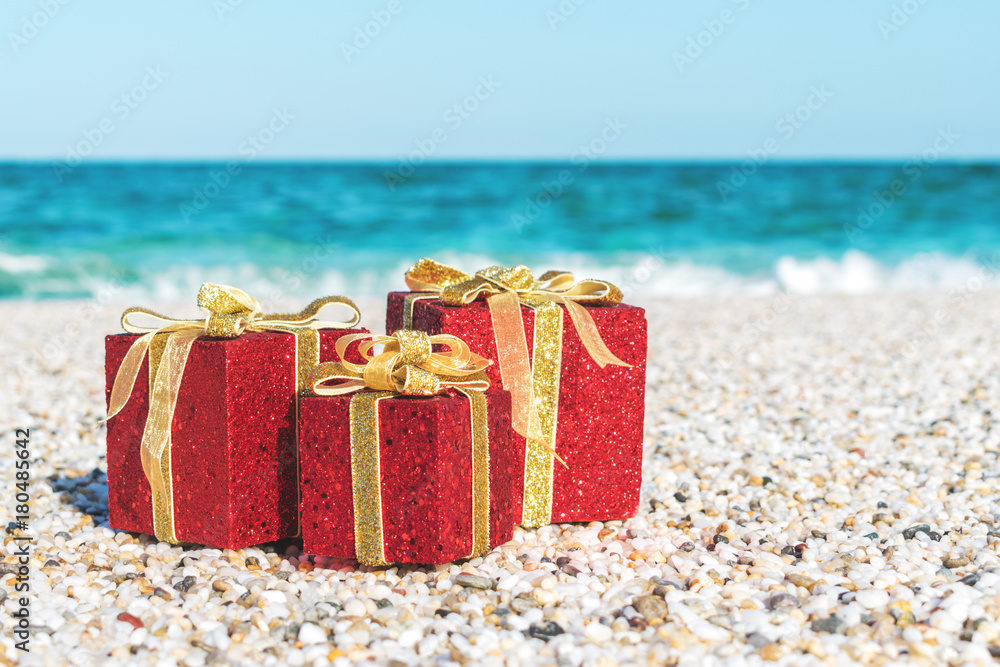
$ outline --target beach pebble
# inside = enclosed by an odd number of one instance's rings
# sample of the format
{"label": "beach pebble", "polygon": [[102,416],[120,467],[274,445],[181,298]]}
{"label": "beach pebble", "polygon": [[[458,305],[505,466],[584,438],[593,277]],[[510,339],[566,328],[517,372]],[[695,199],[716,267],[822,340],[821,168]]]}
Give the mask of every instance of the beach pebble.
{"label": "beach pebble", "polygon": [[353,616],[363,616],[367,615],[367,609],[365,605],[361,600],[355,599],[351,599],[345,603],[343,610],[346,615]]}
{"label": "beach pebble", "polygon": [[931,531],[930,526],[926,524],[917,524],[919,525],[912,526],[908,528],[903,531],[903,537],[906,539],[913,539],[917,534],[921,532],[929,534]]}
{"label": "beach pebble", "polygon": [[648,621],[656,619],[662,619],[666,617],[668,610],[667,605],[663,598],[653,595],[637,596],[632,602],[632,607]]}
{"label": "beach pebble", "polygon": [[600,644],[611,640],[613,636],[613,630],[608,626],[596,621],[592,621],[584,627],[584,636],[589,640],[595,643]]}
{"label": "beach pebble", "polygon": [[489,590],[493,588],[495,584],[493,580],[485,577],[465,574],[461,574],[455,577],[455,583],[460,586],[483,590]]}
{"label": "beach pebble", "polygon": [[298,640],[305,644],[318,644],[327,642],[327,633],[318,626],[312,623],[305,623],[300,626],[297,636]]}
{"label": "beach pebble", "polygon": [[874,609],[883,607],[889,602],[889,595],[886,590],[869,588],[859,591],[855,595],[855,599],[859,604],[868,609]]}
{"label": "beach pebble", "polygon": [[530,625],[528,632],[530,636],[541,639],[548,640],[564,633],[563,628],[557,623],[553,621],[544,621],[546,622],[534,623]]}
{"label": "beach pebble", "polygon": [[796,596],[785,593],[779,593],[770,597],[768,601],[768,608],[772,610],[780,610],[800,607],[800,601]]}
{"label": "beach pebble", "polygon": [[847,628],[847,624],[834,614],[829,617],[812,622],[811,629],[815,632],[838,633],[843,633]]}

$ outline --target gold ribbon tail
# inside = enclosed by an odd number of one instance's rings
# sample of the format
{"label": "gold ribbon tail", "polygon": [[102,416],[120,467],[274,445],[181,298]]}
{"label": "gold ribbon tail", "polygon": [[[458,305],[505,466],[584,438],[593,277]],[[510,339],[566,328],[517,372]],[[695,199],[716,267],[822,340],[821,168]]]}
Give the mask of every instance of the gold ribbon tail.
{"label": "gold ribbon tail", "polygon": [[511,393],[512,405],[512,427],[518,433],[526,437],[533,437],[539,434],[537,410],[534,405],[529,354],[519,300],[515,293],[507,291],[487,298],[497,350],[497,360],[504,389]]}
{"label": "gold ribbon tail", "polygon": [[107,417],[101,423],[105,423],[119,413],[127,403],[131,396],[140,369],[154,334],[148,332],[133,342],[117,371],[110,398]]}
{"label": "gold ribbon tail", "polygon": [[557,300],[564,305],[585,347],[593,360],[602,368],[608,365],[613,365],[625,367],[631,367],[631,365],[621,360],[610,351],[603,340],[591,315],[585,307],[569,299],[561,298]]}

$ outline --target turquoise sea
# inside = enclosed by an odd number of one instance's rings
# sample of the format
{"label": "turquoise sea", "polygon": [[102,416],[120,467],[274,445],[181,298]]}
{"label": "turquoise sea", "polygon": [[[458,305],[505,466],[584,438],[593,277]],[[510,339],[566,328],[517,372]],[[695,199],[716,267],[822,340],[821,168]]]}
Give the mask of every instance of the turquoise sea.
{"label": "turquoise sea", "polygon": [[322,293],[374,296],[403,286],[401,273],[415,260],[428,255],[470,271],[494,263],[524,263],[539,271],[560,268],[620,282],[632,298],[775,292],[855,292],[949,287],[966,281],[1000,252],[1000,164],[934,164],[917,159],[903,164],[633,164],[485,163],[422,165],[401,178],[397,164],[83,164],[66,171],[47,164],[0,164],[0,298],[87,298],[109,289],[123,298],[188,300],[204,279],[240,286],[255,294],[309,298]]}

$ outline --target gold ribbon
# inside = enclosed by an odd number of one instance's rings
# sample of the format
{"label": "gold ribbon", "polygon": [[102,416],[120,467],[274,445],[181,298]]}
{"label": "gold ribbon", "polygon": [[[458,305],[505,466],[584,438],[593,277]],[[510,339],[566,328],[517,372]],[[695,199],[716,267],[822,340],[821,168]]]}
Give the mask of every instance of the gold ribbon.
{"label": "gold ribbon", "polygon": [[[238,288],[205,282],[198,292],[198,306],[208,313],[204,320],[186,320],[170,318],[144,308],[130,308],[123,313],[121,323],[125,332],[142,335],[131,346],[117,372],[110,399],[107,419],[114,417],[128,402],[144,358],[148,351],[150,385],[148,414],[140,446],[142,466],[151,488],[155,537],[176,544],[170,452],[173,415],[188,356],[195,340],[203,336],[235,338],[247,331],[282,331],[294,334],[296,342],[297,396],[308,392],[308,374],[303,372],[319,364],[319,329],[352,329],[360,320],[360,313],[352,301],[344,297],[334,296],[317,299],[300,312],[293,314],[264,314],[258,301]],[[341,305],[350,309],[352,317],[346,322],[318,320],[319,311],[330,305]],[[160,326],[142,326],[132,321],[137,314],[156,320]]]}
{"label": "gold ribbon", "polygon": [[[468,305],[480,298],[485,298],[489,308],[497,347],[497,359],[504,387],[512,394],[512,427],[527,439],[525,459],[523,526],[536,527],[550,523],[552,505],[553,465],[556,458],[556,438],[562,347],[563,305],[589,355],[602,368],[608,365],[631,366],[615,356],[606,346],[591,315],[583,305],[606,306],[621,303],[622,293],[614,284],[605,281],[590,279],[576,282],[572,272],[548,271],[536,280],[527,266],[489,267],[471,275],[424,257],[406,273],[406,284],[414,293],[404,299],[403,325],[411,328],[415,301],[437,298],[445,305],[456,306]],[[535,311],[533,354],[530,361],[520,308],[523,304]]]}
{"label": "gold ribbon", "polygon": [[[420,331],[399,331],[390,336],[359,334],[342,336],[335,347],[340,361],[321,364],[313,370],[311,385],[316,395],[331,396],[355,393],[350,402],[351,458],[355,532],[355,549],[358,561],[369,566],[386,566],[382,525],[380,450],[378,402],[401,395],[428,396],[444,393],[450,386],[469,399],[472,430],[472,543],[469,558],[481,556],[489,550],[490,485],[489,480],[489,437],[485,391],[490,384],[482,370],[492,362],[471,352],[460,338],[450,335],[431,336]],[[359,350],[366,363],[356,364],[344,360],[344,354],[353,341],[362,340]],[[373,348],[381,343],[383,350],[376,355]],[[447,350],[434,352],[435,344]],[[335,385],[324,384],[334,380],[340,381]]]}

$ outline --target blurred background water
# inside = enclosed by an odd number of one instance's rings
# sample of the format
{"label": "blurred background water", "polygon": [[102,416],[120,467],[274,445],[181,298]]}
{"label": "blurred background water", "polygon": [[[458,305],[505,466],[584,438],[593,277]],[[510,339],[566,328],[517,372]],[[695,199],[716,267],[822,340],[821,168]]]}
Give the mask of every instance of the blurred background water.
{"label": "blurred background water", "polygon": [[87,163],[61,174],[45,163],[0,164],[0,298],[87,298],[112,288],[120,297],[188,301],[203,280],[234,284],[262,297],[312,298],[329,292],[368,297],[403,288],[402,272],[420,257],[430,256],[471,272],[492,263],[523,263],[540,272],[554,267],[620,282],[631,298],[790,291],[804,293],[946,288],[965,282],[1000,249],[1000,164],[918,163],[790,163],[753,166],[725,163],[638,163],[634,164],[484,163],[421,165],[401,179],[396,164],[298,163],[246,164],[227,174],[226,164]]}

